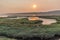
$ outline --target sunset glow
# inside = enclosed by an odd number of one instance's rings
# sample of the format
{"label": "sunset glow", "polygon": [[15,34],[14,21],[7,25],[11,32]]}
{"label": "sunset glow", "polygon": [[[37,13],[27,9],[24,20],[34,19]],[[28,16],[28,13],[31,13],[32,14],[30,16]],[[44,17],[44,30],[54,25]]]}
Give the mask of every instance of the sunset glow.
{"label": "sunset glow", "polygon": [[37,17],[29,17],[28,20],[33,20],[31,21],[38,20],[40,19]]}
{"label": "sunset glow", "polygon": [[36,9],[37,7],[36,3],[35,5],[34,3],[33,8]]}
{"label": "sunset glow", "polygon": [[13,13],[20,12],[18,13],[23,12],[30,12],[34,11],[39,12],[44,11],[53,10],[60,9],[60,0],[0,0],[0,13]]}

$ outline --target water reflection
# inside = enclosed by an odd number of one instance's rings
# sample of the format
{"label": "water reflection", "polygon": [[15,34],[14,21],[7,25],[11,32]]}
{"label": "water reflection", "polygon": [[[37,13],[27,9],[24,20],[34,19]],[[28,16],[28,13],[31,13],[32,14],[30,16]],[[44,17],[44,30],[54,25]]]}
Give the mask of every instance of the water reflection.
{"label": "water reflection", "polygon": [[45,25],[49,25],[53,23],[56,23],[58,21],[54,19],[49,19],[41,18],[39,19],[43,21],[42,24]]}

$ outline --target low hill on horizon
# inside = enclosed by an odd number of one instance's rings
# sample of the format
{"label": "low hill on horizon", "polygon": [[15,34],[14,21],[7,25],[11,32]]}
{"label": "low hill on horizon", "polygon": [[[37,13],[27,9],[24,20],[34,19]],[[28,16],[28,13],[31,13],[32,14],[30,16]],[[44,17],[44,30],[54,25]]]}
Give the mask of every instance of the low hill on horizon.
{"label": "low hill on horizon", "polygon": [[55,10],[57,11],[53,11],[43,12],[33,12],[21,13],[8,13],[4,15],[11,16],[34,16],[32,15],[41,16],[60,16],[60,10]]}

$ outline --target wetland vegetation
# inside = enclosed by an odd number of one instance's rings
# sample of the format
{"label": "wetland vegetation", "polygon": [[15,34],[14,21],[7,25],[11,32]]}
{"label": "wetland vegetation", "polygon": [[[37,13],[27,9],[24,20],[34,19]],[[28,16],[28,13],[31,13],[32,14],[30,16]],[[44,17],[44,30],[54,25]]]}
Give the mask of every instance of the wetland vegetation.
{"label": "wetland vegetation", "polygon": [[[32,39],[34,40],[33,38],[36,38],[38,40],[39,38],[40,40],[50,40],[50,39],[54,39],[55,40],[55,36],[57,40],[57,37],[59,37],[60,34],[60,16],[53,16],[52,17],[50,16],[48,17],[46,16],[46,17],[43,17],[43,18],[56,19],[57,20],[57,23],[54,23],[50,25],[43,25],[41,24],[43,22],[42,20],[30,21],[27,18],[22,18],[22,19],[8,19],[8,18],[0,18],[0,36],[3,36],[1,39],[4,40],[2,39],[4,37],[8,38],[7,40],[9,39],[11,39],[11,40],[29,40],[29,39],[32,40]],[[56,37],[56,36],[58,36]],[[41,18],[42,18],[42,17]]]}

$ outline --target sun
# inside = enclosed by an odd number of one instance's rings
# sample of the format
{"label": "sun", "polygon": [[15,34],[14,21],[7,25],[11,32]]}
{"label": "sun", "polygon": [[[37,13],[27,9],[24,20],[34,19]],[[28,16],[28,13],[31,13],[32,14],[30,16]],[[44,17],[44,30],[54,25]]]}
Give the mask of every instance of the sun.
{"label": "sun", "polygon": [[35,4],[34,3],[32,7],[35,9],[37,8],[37,5]]}

